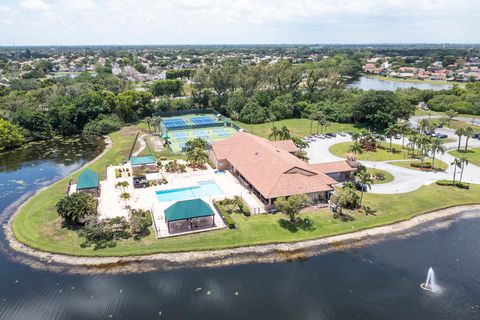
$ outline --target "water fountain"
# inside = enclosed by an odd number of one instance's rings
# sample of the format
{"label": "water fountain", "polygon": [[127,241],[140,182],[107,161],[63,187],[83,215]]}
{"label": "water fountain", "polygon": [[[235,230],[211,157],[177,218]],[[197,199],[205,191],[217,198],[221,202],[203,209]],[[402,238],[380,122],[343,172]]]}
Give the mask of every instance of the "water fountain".
{"label": "water fountain", "polygon": [[422,289],[429,291],[435,292],[439,291],[439,286],[437,285],[435,275],[433,269],[430,267],[428,271],[426,281],[420,285]]}

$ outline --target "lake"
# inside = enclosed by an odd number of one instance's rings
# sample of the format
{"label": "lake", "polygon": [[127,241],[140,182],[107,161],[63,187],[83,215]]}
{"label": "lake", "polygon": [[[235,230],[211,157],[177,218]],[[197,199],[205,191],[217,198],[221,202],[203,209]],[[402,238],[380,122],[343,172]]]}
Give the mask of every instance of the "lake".
{"label": "lake", "polygon": [[359,79],[352,82],[346,85],[347,88],[359,88],[365,90],[379,90],[394,91],[398,89],[409,88],[411,87],[424,90],[430,89],[431,90],[442,90],[451,89],[452,85],[439,84],[429,83],[425,82],[425,83],[414,82],[385,80],[373,78],[365,77],[360,77]]}
{"label": "lake", "polygon": [[[426,232],[406,239],[393,239],[365,247],[321,255],[307,260],[270,264],[252,264],[209,269],[189,268],[167,271],[163,270],[130,274],[96,274],[86,275],[36,270],[9,258],[13,255],[21,256],[6,249],[3,232],[0,236],[0,320],[55,319],[271,319],[480,319],[480,255],[477,250],[480,239],[480,219],[457,219],[447,229]],[[102,146],[98,144],[77,139],[33,145],[22,150],[0,155],[0,222],[5,223],[12,210],[6,208],[19,199],[73,171],[98,154]],[[429,267],[433,267],[442,290],[442,294],[434,294],[420,289],[419,284],[424,281]]]}

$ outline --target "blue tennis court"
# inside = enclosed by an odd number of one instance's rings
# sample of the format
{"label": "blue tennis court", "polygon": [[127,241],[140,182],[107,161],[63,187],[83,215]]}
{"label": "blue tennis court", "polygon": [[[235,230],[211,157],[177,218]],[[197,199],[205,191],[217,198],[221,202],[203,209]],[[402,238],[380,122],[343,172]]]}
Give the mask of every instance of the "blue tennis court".
{"label": "blue tennis court", "polygon": [[178,140],[186,140],[188,137],[186,133],[184,132],[173,132],[172,135],[173,139]]}
{"label": "blue tennis court", "polygon": [[203,131],[204,130],[200,131],[194,131],[193,133],[195,137],[202,138],[207,138],[209,137],[209,133],[207,131]]}
{"label": "blue tennis court", "polygon": [[212,118],[205,116],[197,116],[199,117],[194,117],[190,118],[190,121],[194,123],[196,125],[203,125],[214,124],[215,122]]}
{"label": "blue tennis court", "polygon": [[163,122],[164,124],[168,129],[184,127],[184,128],[188,127],[184,120],[180,118],[173,118],[169,119],[163,119]]}
{"label": "blue tennis court", "polygon": [[213,129],[214,134],[220,137],[224,137],[229,136],[232,134],[226,130],[222,128],[218,129]]}

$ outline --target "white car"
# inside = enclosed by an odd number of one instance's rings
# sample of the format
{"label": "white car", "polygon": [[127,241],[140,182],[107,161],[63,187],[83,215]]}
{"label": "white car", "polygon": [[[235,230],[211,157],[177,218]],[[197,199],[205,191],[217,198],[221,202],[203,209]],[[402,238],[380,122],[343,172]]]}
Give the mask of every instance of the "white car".
{"label": "white car", "polygon": [[325,136],[322,134],[317,134],[314,136],[320,139],[325,139]]}
{"label": "white car", "polygon": [[339,132],[338,134],[343,137],[347,136],[346,135],[346,133],[344,132]]}

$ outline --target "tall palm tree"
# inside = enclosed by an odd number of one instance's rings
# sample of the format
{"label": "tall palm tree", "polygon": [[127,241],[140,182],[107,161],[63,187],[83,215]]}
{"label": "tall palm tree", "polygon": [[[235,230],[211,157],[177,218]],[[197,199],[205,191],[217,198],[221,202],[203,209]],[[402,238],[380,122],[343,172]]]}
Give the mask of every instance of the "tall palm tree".
{"label": "tall palm tree", "polygon": [[321,129],[321,133],[323,133],[323,127],[327,124],[327,120],[326,117],[323,112],[319,111],[316,115],[317,127],[317,135],[318,133],[319,125]]}
{"label": "tall palm tree", "polygon": [[411,151],[412,155],[416,154],[415,153],[415,148],[417,144],[418,139],[418,135],[417,134],[412,132],[412,134],[409,138],[409,143],[408,145]]}
{"label": "tall palm tree", "polygon": [[280,130],[280,139],[285,140],[290,139],[291,137],[289,129],[284,125]]}
{"label": "tall palm tree", "polygon": [[144,120],[147,124],[149,133],[151,133],[151,127],[153,120],[152,122],[152,118],[147,116],[147,117],[144,118]]}
{"label": "tall palm tree", "polygon": [[351,137],[354,142],[359,142],[361,136],[360,135],[358,132],[353,132],[355,133],[352,133]]}
{"label": "tall palm tree", "polygon": [[315,119],[316,115],[317,114],[314,113],[310,114],[308,118],[310,121],[310,134],[312,134],[313,123]]}
{"label": "tall palm tree", "polygon": [[277,119],[275,115],[273,114],[271,114],[268,119],[269,122],[272,122],[272,130],[273,128],[274,126],[275,128],[275,122]]}
{"label": "tall palm tree", "polygon": [[120,199],[122,199],[125,203],[125,207],[127,206],[127,202],[131,199],[131,197],[130,193],[126,192],[122,192],[124,193],[120,194]]}
{"label": "tall palm tree", "polygon": [[398,128],[395,123],[386,128],[385,131],[385,135],[389,138],[390,142],[390,151],[392,151],[392,140],[395,135],[398,134]]}
{"label": "tall palm tree", "polygon": [[272,136],[275,141],[276,141],[277,137],[281,135],[281,131],[275,126],[273,126],[271,130],[271,133],[269,135],[270,138],[272,138]]}
{"label": "tall palm tree", "polygon": [[432,154],[432,170],[434,167],[436,156],[436,154],[439,153],[444,154],[446,150],[446,149],[442,142],[439,138],[437,138],[433,140],[430,145],[430,150]]}
{"label": "tall palm tree", "polygon": [[350,147],[348,150],[348,152],[353,152],[354,154],[361,153],[363,152],[362,145],[360,143],[356,142],[354,142]]}
{"label": "tall palm tree", "polygon": [[462,164],[461,160],[457,158],[455,158],[453,162],[451,164],[454,168],[453,178],[452,183],[455,184],[456,173],[457,167],[460,168],[461,168]]}
{"label": "tall palm tree", "polygon": [[419,126],[420,134],[423,135],[426,133],[427,128],[429,128],[431,124],[429,120],[427,119],[423,119],[419,122]]}
{"label": "tall palm tree", "polygon": [[461,172],[459,182],[462,182],[463,174],[465,166],[469,164],[469,162],[467,158],[462,157],[461,159],[460,157],[461,165]]}
{"label": "tall palm tree", "polygon": [[455,134],[459,137],[457,150],[459,151],[460,149],[461,139],[464,134],[465,136],[465,129],[461,128],[458,128],[455,132]]}
{"label": "tall palm tree", "polygon": [[475,135],[475,131],[472,127],[468,127],[464,129],[464,134],[466,138],[465,149],[466,152],[468,149],[468,145],[469,139],[473,137]]}
{"label": "tall palm tree", "polygon": [[430,150],[431,139],[429,136],[425,135],[421,136],[420,136],[417,143],[419,149],[419,153],[421,158],[421,169],[423,169],[423,164],[425,159],[428,155],[428,151]]}
{"label": "tall palm tree", "polygon": [[402,137],[402,148],[404,148],[404,144],[405,136],[409,133],[410,129],[409,130],[408,124],[404,123],[399,123],[398,126],[398,132]]}
{"label": "tall palm tree", "polygon": [[[371,189],[371,185],[373,182],[373,181],[370,174],[365,170],[364,170],[357,172],[357,177],[362,184],[367,186],[370,190]],[[363,187],[361,188],[360,207],[361,205],[363,200],[363,196],[364,192]]]}

